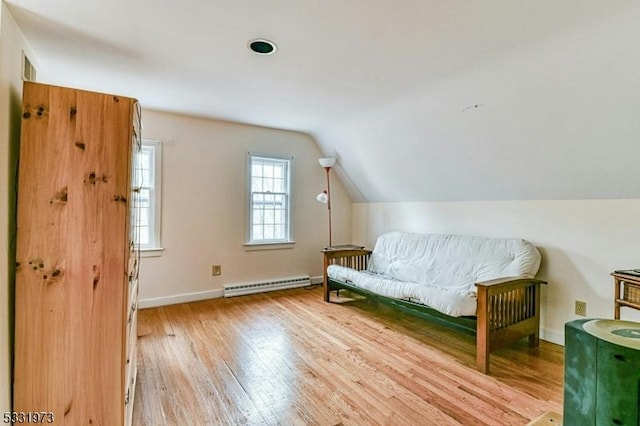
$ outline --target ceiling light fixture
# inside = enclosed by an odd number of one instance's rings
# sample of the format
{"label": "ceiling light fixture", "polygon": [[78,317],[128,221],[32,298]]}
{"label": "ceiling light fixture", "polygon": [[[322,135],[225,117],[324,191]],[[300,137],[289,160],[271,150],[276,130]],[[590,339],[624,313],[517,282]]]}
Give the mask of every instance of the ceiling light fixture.
{"label": "ceiling light fixture", "polygon": [[251,50],[257,54],[262,55],[271,55],[275,53],[277,49],[277,47],[275,43],[271,41],[264,39],[254,39],[249,42],[248,46]]}

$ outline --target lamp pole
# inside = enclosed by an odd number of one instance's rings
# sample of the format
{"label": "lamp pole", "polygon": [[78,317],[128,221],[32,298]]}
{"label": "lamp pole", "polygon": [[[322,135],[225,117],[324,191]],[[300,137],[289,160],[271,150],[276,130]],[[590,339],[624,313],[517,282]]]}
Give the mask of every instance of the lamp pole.
{"label": "lamp pole", "polygon": [[325,167],[326,172],[327,184],[327,199],[328,197],[327,204],[328,209],[329,227],[329,246],[332,246],[332,224],[331,203],[330,180],[329,176],[331,168],[332,167]]}
{"label": "lamp pole", "polygon": [[[330,181],[330,169],[334,166],[336,162],[336,158],[332,157],[327,157],[318,159],[319,164],[324,168],[326,172],[327,188],[325,192],[326,194],[326,201],[328,210],[329,222],[329,246],[332,247],[332,223],[331,204]],[[326,202],[320,197],[324,194],[320,194],[318,201]]]}

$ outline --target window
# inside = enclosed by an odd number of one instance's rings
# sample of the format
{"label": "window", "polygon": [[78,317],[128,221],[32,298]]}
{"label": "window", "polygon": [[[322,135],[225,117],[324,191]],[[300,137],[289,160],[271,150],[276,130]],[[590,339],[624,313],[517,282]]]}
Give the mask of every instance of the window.
{"label": "window", "polygon": [[135,165],[134,186],[139,188],[139,211],[136,225],[138,230],[141,251],[161,250],[160,237],[160,218],[161,174],[161,144],[157,141],[143,140],[142,144],[141,151],[136,154],[135,161]]}
{"label": "window", "polygon": [[290,179],[292,158],[277,157],[248,153],[249,195],[248,244],[264,244],[287,243],[293,242],[291,236],[291,203],[290,194],[291,184]]}

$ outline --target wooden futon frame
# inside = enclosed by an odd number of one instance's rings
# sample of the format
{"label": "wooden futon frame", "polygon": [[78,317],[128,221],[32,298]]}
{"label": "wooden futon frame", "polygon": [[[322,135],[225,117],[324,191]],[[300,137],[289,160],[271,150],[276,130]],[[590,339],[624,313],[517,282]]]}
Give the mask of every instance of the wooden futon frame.
{"label": "wooden futon frame", "polygon": [[366,270],[371,251],[363,249],[348,249],[346,250],[324,250],[324,300],[330,303],[330,291],[345,289],[399,308],[403,311],[469,334],[476,335],[476,351],[477,369],[485,374],[489,373],[489,353],[524,337],[528,337],[530,347],[537,347],[539,343],[540,303],[540,285],[547,282],[530,278],[505,278],[476,283],[477,291],[477,317],[453,317],[439,312],[423,304],[385,297],[350,284],[329,278],[327,274],[327,268],[331,263],[359,270]]}

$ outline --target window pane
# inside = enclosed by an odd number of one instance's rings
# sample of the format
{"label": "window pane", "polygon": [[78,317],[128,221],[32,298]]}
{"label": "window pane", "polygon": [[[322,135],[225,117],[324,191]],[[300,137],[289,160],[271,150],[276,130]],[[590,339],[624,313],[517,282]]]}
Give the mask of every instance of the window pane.
{"label": "window pane", "polygon": [[263,227],[260,225],[254,225],[253,228],[253,240],[263,240],[264,238]]}
{"label": "window pane", "polygon": [[263,189],[262,178],[257,177],[253,177],[252,180],[252,191],[255,192],[261,192],[265,191]]}
{"label": "window pane", "polygon": [[264,222],[264,214],[262,209],[260,208],[254,208],[253,211],[253,224],[263,224]]}
{"label": "window pane", "polygon": [[274,179],[266,178],[264,180],[263,192],[272,192],[274,191],[273,180]]}
{"label": "window pane", "polygon": [[141,154],[139,154],[136,158],[135,164],[134,166],[135,168],[133,176],[133,186],[136,187],[140,187],[142,184],[142,171],[140,166],[140,162]]}
{"label": "window pane", "polygon": [[145,226],[141,226],[137,229],[139,229],[139,239],[140,245],[145,246],[149,244],[149,227]]}
{"label": "window pane", "polygon": [[275,195],[273,194],[265,194],[264,197],[265,208],[270,208],[274,203]]}
{"label": "window pane", "polygon": [[277,239],[281,239],[285,238],[284,227],[284,225],[278,225],[280,226],[275,226],[275,238]]}
{"label": "window pane", "polygon": [[149,214],[149,209],[147,208],[141,208],[139,213],[139,217],[138,222],[140,227],[147,227],[150,225]]}
{"label": "window pane", "polygon": [[284,164],[278,164],[274,169],[274,175],[273,173],[274,178],[282,179],[285,175],[284,170]]}
{"label": "window pane", "polygon": [[152,171],[154,155],[154,149],[147,147],[143,147],[141,152],[137,155],[136,168],[136,172],[134,175],[134,186],[138,187],[143,186],[151,187],[154,184]]}
{"label": "window pane", "polygon": [[264,194],[255,193],[257,194],[253,194],[253,203],[255,206],[259,206],[261,207],[264,203]]}
{"label": "window pane", "polygon": [[275,238],[274,231],[273,227],[269,226],[265,226],[264,231],[264,239],[267,240],[272,240]]}
{"label": "window pane", "polygon": [[284,183],[285,183],[284,179],[274,179],[273,184],[273,191],[276,192],[281,192],[279,193],[285,192],[285,187]]}
{"label": "window pane", "polygon": [[269,178],[273,177],[273,165],[271,164],[264,164],[263,168],[264,172],[264,176]]}
{"label": "window pane", "polygon": [[285,219],[284,210],[282,209],[278,209],[280,210],[275,211],[275,217],[274,219],[275,223],[280,224],[284,224],[284,217]]}
{"label": "window pane", "polygon": [[274,214],[273,210],[269,210],[271,209],[265,211],[264,219],[264,223],[267,224],[273,224],[274,222]]}

